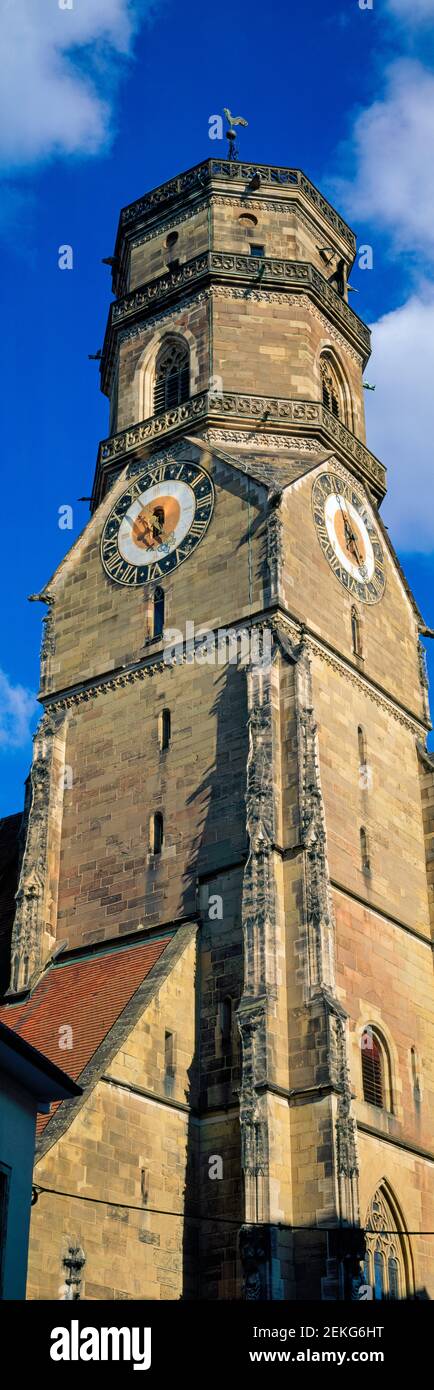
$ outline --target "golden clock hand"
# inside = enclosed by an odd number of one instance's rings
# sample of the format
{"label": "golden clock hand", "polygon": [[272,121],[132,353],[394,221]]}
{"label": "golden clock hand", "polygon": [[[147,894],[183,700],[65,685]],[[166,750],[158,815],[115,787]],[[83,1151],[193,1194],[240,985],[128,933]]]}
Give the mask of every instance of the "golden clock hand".
{"label": "golden clock hand", "polygon": [[364,563],[360,556],[358,549],[356,536],[352,529],[350,521],[347,514],[344,512],[339,494],[337,494],[337,498],[343,519],[345,535],[348,549],[352,548],[355,556],[356,562],[359,568],[363,570]]}

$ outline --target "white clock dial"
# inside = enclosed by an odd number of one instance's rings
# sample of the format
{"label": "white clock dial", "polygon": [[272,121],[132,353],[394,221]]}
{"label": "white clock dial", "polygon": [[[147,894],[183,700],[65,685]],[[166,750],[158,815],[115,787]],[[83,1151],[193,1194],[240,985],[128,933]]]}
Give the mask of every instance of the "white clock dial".
{"label": "white clock dial", "polygon": [[[123,558],[134,565],[150,564],[160,560],[172,549],[180,545],[189,531],[195,515],[195,503],[193,490],[183,481],[171,480],[162,486],[157,484],[142,492],[129,508],[122,521],[118,531],[118,549]],[[161,532],[159,535],[158,524],[159,519],[161,524]]]}
{"label": "white clock dial", "polygon": [[336,578],[348,592],[368,604],[377,603],[383,596],[386,582],[384,556],[377,529],[366,502],[349,480],[340,474],[324,472],[315,480],[312,491],[312,506],[314,523],[322,550]]}
{"label": "white clock dial", "polygon": [[169,459],[150,461],[139,475],[133,477],[113,508],[105,524],[101,542],[101,559],[108,577],[117,584],[132,586],[145,584],[167,576],[190,556],[205,534],[212,516],[214,503],[214,489],[210,475],[195,462]]}
{"label": "white clock dial", "polygon": [[[324,510],[324,518],[328,535],[337,556],[350,574],[357,580],[361,579],[370,580],[375,570],[375,560],[370,537],[362,517],[352,504],[341,493],[327,497]],[[351,540],[350,533],[352,533],[352,547],[350,550]]]}

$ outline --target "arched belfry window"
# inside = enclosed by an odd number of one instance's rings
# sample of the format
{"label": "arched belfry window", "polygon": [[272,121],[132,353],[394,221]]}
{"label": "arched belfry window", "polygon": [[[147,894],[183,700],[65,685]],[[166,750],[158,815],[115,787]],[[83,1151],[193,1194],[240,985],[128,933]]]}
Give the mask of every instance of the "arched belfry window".
{"label": "arched belfry window", "polygon": [[348,424],[347,393],[345,389],[343,378],[336,365],[330,352],[321,353],[320,364],[322,404],[337,418]]}
{"label": "arched belfry window", "polygon": [[178,339],[167,339],[162,345],[157,357],[155,368],[153,409],[155,414],[167,410],[180,404],[188,399],[190,391],[190,379],[189,350],[186,343]]}
{"label": "arched belfry window", "polygon": [[404,1223],[387,1184],[382,1182],[372,1198],[367,1211],[365,1225],[366,1256],[364,1267],[364,1276],[366,1283],[372,1287],[375,1301],[408,1299],[414,1293],[414,1282],[410,1242]]}

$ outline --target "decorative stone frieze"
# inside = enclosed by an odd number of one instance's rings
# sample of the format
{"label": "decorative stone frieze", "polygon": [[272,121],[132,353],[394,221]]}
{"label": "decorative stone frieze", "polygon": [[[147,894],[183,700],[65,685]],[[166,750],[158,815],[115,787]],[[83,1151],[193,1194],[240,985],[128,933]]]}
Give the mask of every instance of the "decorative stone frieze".
{"label": "decorative stone frieze", "polygon": [[[162,206],[167,205],[188,194],[196,193],[212,186],[213,182],[226,183],[228,189],[233,189],[236,183],[249,184],[259,171],[263,190],[300,190],[312,205],[348,245],[355,256],[356,244],[354,233],[308,178],[299,170],[266,165],[256,165],[235,161],[209,159],[153,190],[122,210],[120,228],[126,229],[142,218],[159,211]],[[288,205],[287,200],[284,205],[286,211]]]}
{"label": "decorative stone frieze", "polygon": [[[251,451],[253,446],[255,450],[260,449],[275,450],[279,452],[283,450],[302,452],[313,454],[324,454],[324,448],[317,440],[296,435],[280,435],[255,431],[254,439],[243,430],[213,429],[202,431],[202,437],[210,444],[221,445],[235,444]],[[241,466],[243,461],[237,458],[237,462]]]}
{"label": "decorative stone frieze", "polygon": [[[292,290],[312,294],[323,311],[352,339],[357,351],[351,349],[354,360],[366,362],[370,352],[370,331],[348,304],[329,284],[323,275],[311,263],[280,258],[264,257],[261,263],[261,288],[255,291],[253,287],[258,280],[258,262],[249,255],[210,249],[184,263],[174,271],[170,271],[117,300],[111,307],[108,333],[129,318],[144,314],[155,305],[163,305],[165,300],[205,278],[229,281],[227,285],[212,286],[213,295],[245,298],[246,291],[260,302],[273,302],[274,291],[270,290],[270,285],[282,288],[286,285]],[[281,293],[277,303],[296,303],[299,296]],[[244,281],[244,288],[235,289],[229,284],[232,279]],[[331,327],[327,317],[327,328]],[[343,341],[347,348],[346,337]]]}
{"label": "decorative stone frieze", "polygon": [[184,429],[190,429],[192,424],[218,417],[225,420],[232,426],[242,418],[251,430],[251,422],[267,421],[272,426],[278,422],[281,431],[286,424],[292,434],[299,429],[302,435],[311,432],[313,436],[318,435],[344,458],[350,468],[358,471],[371,487],[374,494],[381,498],[385,491],[385,469],[360,440],[355,436],[318,401],[248,395],[225,392],[202,392],[170,410],[155,416],[103,441],[100,446],[97,465],[98,477],[113,462],[130,454],[156,439]]}

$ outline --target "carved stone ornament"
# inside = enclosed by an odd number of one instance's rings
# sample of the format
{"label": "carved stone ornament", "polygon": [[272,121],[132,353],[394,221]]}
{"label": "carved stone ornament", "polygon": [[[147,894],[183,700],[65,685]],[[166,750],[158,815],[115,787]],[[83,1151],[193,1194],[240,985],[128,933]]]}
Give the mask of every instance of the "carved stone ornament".
{"label": "carved stone ornament", "polygon": [[254,1226],[244,1225],[240,1231],[239,1242],[240,1254],[243,1271],[243,1300],[248,1301],[266,1301],[270,1296],[270,1281],[271,1245],[270,1230],[265,1226]]}
{"label": "carved stone ornament", "polygon": [[42,963],[50,942],[54,943],[52,932],[52,908],[48,879],[48,858],[50,815],[58,816],[63,796],[63,766],[61,761],[57,770],[57,785],[53,774],[54,744],[65,723],[65,712],[51,710],[43,716],[34,738],[34,754],[30,777],[30,798],[26,838],[16,899],[16,911],[11,944],[11,971],[10,992],[16,992],[27,987]]}
{"label": "carved stone ornament", "polygon": [[191,428],[192,423],[214,417],[227,418],[230,423],[241,420],[260,422],[266,416],[269,423],[289,426],[291,430],[299,429],[302,435],[308,430],[319,431],[334,448],[344,453],[350,462],[356,464],[376,494],[384,496],[386,474],[383,466],[343,423],[318,401],[265,397],[236,393],[207,391],[199,393],[178,406],[159,414],[101,442],[98,457],[98,466],[102,467],[137,450],[144,444],[178,429]]}
{"label": "carved stone ornament", "polygon": [[275,833],[275,806],[273,778],[272,709],[271,701],[272,665],[265,669],[252,665],[247,672],[249,748],[247,764],[246,821],[249,850],[244,872],[242,903],[242,924],[244,944],[244,988],[237,1015],[242,1045],[242,1082],[240,1096],[240,1115],[242,1162],[245,1182],[245,1207],[247,1219],[267,1219],[269,1209],[268,1186],[268,1129],[266,1096],[257,1091],[267,1080],[267,1011],[276,994],[276,910],[273,853]]}

